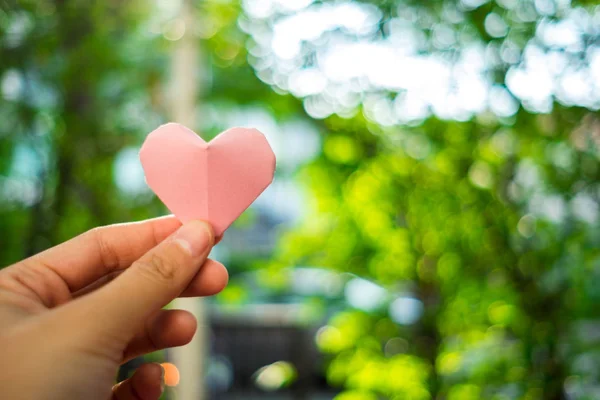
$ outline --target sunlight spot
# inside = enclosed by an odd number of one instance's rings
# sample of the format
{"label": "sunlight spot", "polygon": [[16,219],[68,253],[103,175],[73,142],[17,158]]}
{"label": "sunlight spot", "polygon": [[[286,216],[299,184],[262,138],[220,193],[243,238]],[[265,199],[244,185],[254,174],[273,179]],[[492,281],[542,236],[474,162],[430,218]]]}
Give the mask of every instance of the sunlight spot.
{"label": "sunlight spot", "polygon": [[486,189],[490,189],[494,182],[494,175],[492,170],[488,164],[482,161],[476,161],[469,170],[469,180],[476,186],[480,188]]}
{"label": "sunlight spot", "polygon": [[354,278],[346,284],[345,293],[346,299],[351,306],[366,311],[371,311],[380,307],[383,305],[388,295],[386,290],[382,287],[370,281],[360,278]]}
{"label": "sunlight spot", "polygon": [[181,18],[177,18],[165,23],[162,31],[164,38],[170,41],[177,41],[183,37],[186,31],[186,26],[185,21]]}
{"label": "sunlight spot", "polygon": [[523,237],[528,238],[532,237],[535,233],[536,221],[535,217],[530,214],[527,214],[520,219],[517,225],[517,230]]}
{"label": "sunlight spot", "polygon": [[390,304],[389,313],[392,320],[401,325],[411,325],[417,322],[422,316],[424,309],[423,303],[418,299],[411,297],[399,297]]}
{"label": "sunlight spot", "polygon": [[274,391],[290,384],[295,378],[297,374],[295,368],[291,363],[284,361],[279,361],[261,368],[257,372],[254,379],[257,386],[262,389],[268,391]]}

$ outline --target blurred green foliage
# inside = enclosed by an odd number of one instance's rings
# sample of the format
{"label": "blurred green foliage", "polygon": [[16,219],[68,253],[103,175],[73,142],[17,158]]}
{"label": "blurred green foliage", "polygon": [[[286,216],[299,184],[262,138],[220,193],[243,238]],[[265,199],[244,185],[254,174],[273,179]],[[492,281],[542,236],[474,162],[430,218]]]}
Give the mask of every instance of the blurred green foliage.
{"label": "blurred green foliage", "polygon": [[[352,272],[380,283],[392,292],[407,293],[423,302],[425,310],[420,322],[406,327],[393,326],[387,314],[350,311],[333,318],[320,346],[335,355],[327,373],[332,381],[388,397],[423,398],[440,395],[449,398],[563,398],[565,380],[570,376],[589,382],[596,380],[597,368],[581,369],[581,358],[590,357],[597,362],[598,341],[586,337],[584,323],[598,319],[595,303],[600,258],[598,221],[580,222],[570,214],[560,225],[531,215],[526,208],[527,188],[514,183],[517,170],[525,165],[539,173],[545,189],[571,200],[582,188],[598,188],[598,147],[576,149],[572,143],[573,130],[583,121],[585,110],[558,109],[550,116],[533,116],[521,111],[510,128],[496,122],[484,125],[430,120],[416,128],[369,129],[358,130],[359,120],[332,120],[327,127],[337,133],[328,138],[336,148],[324,154],[303,170],[302,178],[309,183],[319,211],[318,217],[307,221],[304,229],[285,238],[281,257],[299,260],[304,265],[323,265]],[[572,163],[568,169],[556,165],[547,148],[568,147]],[[410,153],[416,137],[429,148],[427,154],[415,159]],[[400,338],[408,343],[400,354],[386,354],[386,348]],[[550,119],[557,128],[550,133],[540,130],[541,122]],[[397,364],[407,371],[389,377]],[[349,154],[372,154],[349,161]],[[375,151],[371,148],[376,138],[381,138]],[[352,147],[340,137],[352,140]]]}
{"label": "blurred green foliage", "polygon": [[[161,45],[143,37],[139,22],[144,10],[143,2],[133,2],[127,5],[78,2],[25,1],[7,4],[1,15],[0,39],[2,43],[0,70],[6,85],[14,85],[14,97],[2,101],[0,131],[1,167],[3,196],[0,223],[2,238],[1,264],[5,264],[64,240],[95,225],[122,220],[135,219],[156,213],[158,203],[136,207],[135,201],[126,201],[116,188],[113,177],[113,162],[117,152],[127,146],[138,143],[143,134],[161,120],[154,109],[152,94],[162,78],[165,58],[150,50]],[[136,118],[129,118],[133,107],[142,109]]]}
{"label": "blurred green foliage", "polygon": [[[257,263],[275,277],[282,267],[308,265],[350,272],[383,286],[395,298],[417,299],[424,307],[419,319],[405,324],[396,322],[387,306],[372,310],[346,309],[336,313],[317,335],[317,344],[330,358],[326,374],[331,384],[346,388],[338,399],[543,399],[594,398],[600,381],[600,318],[598,307],[600,280],[600,119],[596,111],[555,103],[550,113],[537,114],[525,106],[506,118],[485,112],[462,122],[429,117],[423,123],[385,126],[359,112],[343,117],[334,115],[313,122],[322,131],[322,152],[298,172],[296,179],[309,193],[309,216],[282,238],[269,265]],[[168,20],[162,34],[151,34],[154,19],[151,2],[42,1],[0,2],[0,73],[4,95],[0,104],[0,265],[8,264],[97,225],[164,214],[164,207],[147,192],[128,193],[115,184],[115,159],[122,151],[137,148],[148,131],[167,119],[165,92],[170,49]],[[237,23],[245,12],[237,2],[198,1],[197,12],[204,22],[198,34],[203,60],[203,85],[199,98],[200,110],[207,104],[217,117],[200,121],[198,127],[210,137],[228,126],[218,116],[241,107],[258,107],[268,111],[276,121],[309,117],[301,101],[256,77],[247,48],[252,42]],[[463,32],[500,49],[505,39],[492,36],[485,27],[486,17],[493,12],[505,16],[511,27],[510,41],[521,53],[542,18],[559,18],[536,13],[537,2],[524,1],[509,9],[504,2],[461,2],[478,5],[464,8]],[[388,0],[370,2],[381,10],[384,22],[405,6],[420,6],[435,20],[442,20],[455,1],[421,2]],[[501,63],[492,71],[496,83],[503,86],[510,63]],[[243,301],[247,295],[235,284],[224,296],[225,301]],[[597,46],[598,36],[588,35],[586,46]],[[568,6],[592,8],[596,2],[588,1]],[[257,260],[234,260],[245,268]],[[433,31],[421,26],[427,36]]]}

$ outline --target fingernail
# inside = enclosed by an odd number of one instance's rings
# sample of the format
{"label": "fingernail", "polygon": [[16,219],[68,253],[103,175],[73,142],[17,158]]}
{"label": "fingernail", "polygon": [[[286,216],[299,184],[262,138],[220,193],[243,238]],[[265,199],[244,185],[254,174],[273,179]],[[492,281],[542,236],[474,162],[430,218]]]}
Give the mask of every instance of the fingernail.
{"label": "fingernail", "polygon": [[204,254],[209,246],[212,244],[213,238],[212,228],[207,223],[203,221],[194,220],[187,223],[181,227],[175,235],[174,239],[187,251],[194,257],[198,257]]}

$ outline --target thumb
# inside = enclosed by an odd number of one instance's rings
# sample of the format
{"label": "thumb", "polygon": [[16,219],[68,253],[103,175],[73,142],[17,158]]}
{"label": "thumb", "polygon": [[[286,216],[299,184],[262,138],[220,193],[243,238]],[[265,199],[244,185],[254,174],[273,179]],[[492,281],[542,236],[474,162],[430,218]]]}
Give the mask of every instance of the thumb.
{"label": "thumb", "polygon": [[180,295],[197,273],[205,261],[214,243],[214,236],[210,225],[202,221],[191,221],[183,226],[176,232],[136,261],[117,278],[105,286],[81,299],[84,307],[93,310],[94,329],[98,327],[123,334],[127,337],[134,335],[137,329],[151,313],[161,308]]}

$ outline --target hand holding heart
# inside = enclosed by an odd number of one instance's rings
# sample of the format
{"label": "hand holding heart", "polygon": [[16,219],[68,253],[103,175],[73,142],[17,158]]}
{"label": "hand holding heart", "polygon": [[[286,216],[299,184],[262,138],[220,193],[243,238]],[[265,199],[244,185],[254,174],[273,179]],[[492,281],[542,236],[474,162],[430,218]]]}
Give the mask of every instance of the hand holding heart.
{"label": "hand holding heart", "polygon": [[159,128],[149,136],[142,149],[141,156],[149,184],[180,220],[172,216],[142,222],[97,228],[0,271],[0,399],[26,399],[157,400],[162,392],[162,368],[156,364],[145,364],[130,378],[114,386],[114,378],[121,363],[134,357],[163,348],[184,345],[192,339],[197,326],[193,315],[184,310],[161,310],[177,296],[204,296],[216,294],[227,284],[228,276],[223,265],[207,258],[215,240],[262,191],[272,181],[275,159],[263,135],[254,130],[235,129],[225,132],[208,144],[181,125],[170,124]]}
{"label": "hand holding heart", "polygon": [[119,365],[126,360],[162,348],[183,345],[190,341],[196,329],[196,320],[187,311],[160,309],[178,296],[207,296],[218,292],[227,284],[227,271],[220,263],[206,259],[215,239],[212,230],[206,222],[192,221],[182,226],[173,216],[140,222],[97,228],[57,246],[0,271],[0,399],[99,399],[158,399],[161,392],[161,367],[155,364],[145,364],[131,378],[112,388]]}

